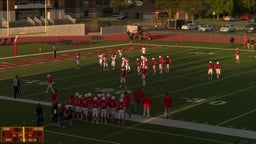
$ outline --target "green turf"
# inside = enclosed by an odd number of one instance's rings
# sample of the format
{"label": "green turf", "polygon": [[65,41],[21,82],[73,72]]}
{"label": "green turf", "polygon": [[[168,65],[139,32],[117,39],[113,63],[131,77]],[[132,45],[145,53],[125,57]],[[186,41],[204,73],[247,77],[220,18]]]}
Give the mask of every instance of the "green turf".
{"label": "green turf", "polygon": [[[256,131],[255,122],[255,81],[255,70],[256,60],[252,51],[245,50],[241,49],[241,64],[235,64],[235,48],[242,45],[231,46],[230,44],[212,43],[186,43],[179,42],[178,49],[175,42],[157,42],[151,41],[146,43],[137,43],[146,46],[154,45],[156,48],[147,49],[148,59],[156,58],[160,55],[164,56],[169,55],[172,59],[171,72],[152,76],[151,66],[147,78],[147,85],[141,89],[150,95],[153,100],[152,109],[152,116],[159,116],[163,114],[163,97],[166,92],[170,92],[173,97],[173,110],[172,119],[198,123],[203,123]],[[114,96],[119,96],[123,89],[119,89],[119,70],[103,72],[99,67],[97,56],[87,55],[81,58],[81,70],[75,70],[75,59],[59,60],[53,60],[47,63],[43,63],[1,70],[0,95],[8,96],[12,97],[13,93],[11,85],[11,78],[17,73],[21,78],[22,82],[33,82],[29,84],[22,84],[22,92],[23,98],[47,101],[51,100],[50,94],[45,94],[46,85],[40,85],[46,82],[46,75],[50,73],[56,83],[53,86],[59,90],[59,94],[60,102],[66,102],[68,97],[76,92],[84,93],[89,92],[94,92],[99,89],[104,90],[109,90]],[[45,127],[46,143],[70,143],[74,142],[79,143],[105,143],[94,140],[85,139],[85,137],[121,143],[159,143],[168,142],[178,144],[190,143],[195,144],[233,143],[243,138],[233,137],[160,126],[127,122],[124,127],[117,127],[116,125],[98,126],[83,123],[76,121],[73,127],[69,127],[62,129],[53,126]],[[35,116],[34,111],[35,107],[28,104],[5,101],[1,101],[1,113],[8,114],[0,123],[1,126],[14,125],[31,125],[35,124]],[[129,56],[131,63],[132,71],[127,77],[127,86],[132,95],[135,90],[141,86],[141,80],[136,73],[135,61],[140,55],[140,50],[125,52],[124,55]],[[207,66],[209,60],[215,61],[220,61],[222,68],[222,74],[219,80],[215,78],[211,81],[207,79]],[[22,44],[19,48],[19,55],[38,54],[38,49],[35,47],[47,46],[46,52],[51,52],[51,44],[41,44],[34,43],[30,44]],[[59,54],[63,51],[72,49],[82,53],[93,47],[122,43],[123,42],[99,42],[93,45],[85,46],[72,47],[65,45],[60,45]],[[5,46],[0,50],[4,54],[0,57],[12,56],[11,46]],[[47,117],[45,123],[50,123],[51,116],[49,107],[44,107]],[[0,61],[11,63],[20,58],[8,58]],[[28,60],[39,58],[37,56],[21,57]],[[109,46],[107,49],[111,49],[118,48]],[[14,115],[14,119],[9,115]]]}

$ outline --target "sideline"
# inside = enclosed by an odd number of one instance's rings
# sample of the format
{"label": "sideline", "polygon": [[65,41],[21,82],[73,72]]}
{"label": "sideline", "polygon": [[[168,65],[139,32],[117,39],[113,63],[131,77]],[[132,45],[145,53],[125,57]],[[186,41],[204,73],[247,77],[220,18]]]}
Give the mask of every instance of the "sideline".
{"label": "sideline", "polygon": [[[134,121],[135,122],[151,124],[164,126],[171,127],[186,129],[204,132],[206,132],[218,134],[231,136],[245,138],[252,139],[256,139],[256,131],[244,130],[233,128],[228,128],[220,126],[216,126],[204,124],[190,122],[186,122],[177,120],[172,120],[155,117],[150,117],[152,118],[146,119],[142,118],[142,116],[136,115],[133,114],[131,119],[127,119],[130,121]],[[41,103],[42,105],[51,106],[51,103],[49,102],[40,101],[23,99],[17,98],[8,97],[4,96],[0,96],[0,99],[5,100],[20,102],[28,103],[32,104],[36,104]]]}

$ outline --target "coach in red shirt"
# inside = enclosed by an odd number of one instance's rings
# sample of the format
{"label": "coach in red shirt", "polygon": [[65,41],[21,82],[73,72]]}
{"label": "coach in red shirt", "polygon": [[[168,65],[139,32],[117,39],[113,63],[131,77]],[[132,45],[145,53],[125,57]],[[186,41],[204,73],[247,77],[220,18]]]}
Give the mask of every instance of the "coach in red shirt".
{"label": "coach in red shirt", "polygon": [[170,94],[168,93],[166,93],[166,95],[164,99],[164,118],[170,118],[171,114],[172,102],[172,98]]}

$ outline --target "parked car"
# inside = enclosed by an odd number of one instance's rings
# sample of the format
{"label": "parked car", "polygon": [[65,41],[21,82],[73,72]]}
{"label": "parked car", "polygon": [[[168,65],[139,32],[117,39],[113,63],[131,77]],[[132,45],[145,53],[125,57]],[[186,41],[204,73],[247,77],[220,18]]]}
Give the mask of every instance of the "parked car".
{"label": "parked car", "polygon": [[181,29],[184,30],[193,30],[198,28],[197,24],[193,23],[186,23],[188,24],[182,25]]}
{"label": "parked car", "polygon": [[223,17],[225,21],[234,21],[236,19],[234,17],[230,16],[225,16]]}
{"label": "parked car", "polygon": [[202,32],[209,31],[213,31],[213,26],[206,25],[202,25],[198,27],[198,31],[204,31]]}
{"label": "parked car", "polygon": [[242,20],[248,20],[250,22],[254,22],[255,16],[251,14],[243,14],[242,16]]}
{"label": "parked car", "polygon": [[234,32],[236,29],[234,25],[228,24],[226,25],[225,25],[220,28],[220,32]]}
{"label": "parked car", "polygon": [[256,23],[251,23],[246,25],[244,30],[249,33],[255,32],[256,30]]}

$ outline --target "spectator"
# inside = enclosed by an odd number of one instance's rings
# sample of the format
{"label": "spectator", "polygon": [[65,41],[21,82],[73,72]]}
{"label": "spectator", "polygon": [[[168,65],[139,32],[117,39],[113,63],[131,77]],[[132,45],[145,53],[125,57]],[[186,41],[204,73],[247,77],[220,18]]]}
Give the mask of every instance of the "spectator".
{"label": "spectator", "polygon": [[68,110],[66,111],[67,115],[67,120],[69,125],[72,126],[73,121],[72,123],[73,119],[73,111],[71,107],[68,107]]}
{"label": "spectator", "polygon": [[43,116],[43,108],[42,108],[40,103],[39,102],[36,108],[37,120],[37,126],[42,126],[43,124],[44,119]]}
{"label": "spectator", "polygon": [[124,99],[126,110],[126,111],[128,114],[129,118],[131,118],[131,114],[130,101],[130,96],[126,90],[124,93]]}
{"label": "spectator", "polygon": [[58,102],[58,97],[57,90],[55,89],[51,96],[52,96],[52,103],[54,104]]}
{"label": "spectator", "polygon": [[234,44],[235,39],[233,38],[235,37],[231,36],[230,41],[231,44]]}
{"label": "spectator", "polygon": [[59,110],[60,122],[60,127],[65,128],[64,122],[66,111],[65,104],[63,103],[60,108]]}
{"label": "spectator", "polygon": [[13,80],[14,96],[15,99],[17,97],[17,93],[19,97],[21,96],[20,89],[20,81],[18,76],[17,74]]}
{"label": "spectator", "polygon": [[164,100],[164,118],[170,118],[171,116],[172,101],[172,98],[170,94],[168,93],[166,93]]}
{"label": "spectator", "polygon": [[56,124],[57,126],[58,122],[58,104],[56,103],[54,103],[52,109],[52,122]]}
{"label": "spectator", "polygon": [[136,113],[140,114],[141,110],[141,106],[142,100],[144,96],[144,95],[140,88],[134,93],[134,94],[135,109],[134,110],[135,114],[138,114]]}
{"label": "spectator", "polygon": [[149,118],[150,116],[150,110],[152,102],[152,100],[149,96],[149,94],[147,94],[145,98],[143,100],[143,110],[144,108],[143,113],[143,118]]}
{"label": "spectator", "polygon": [[55,60],[57,53],[57,51],[55,43],[53,46],[53,57]]}

